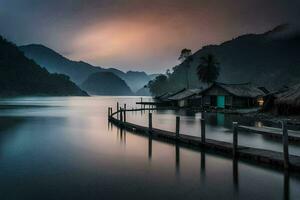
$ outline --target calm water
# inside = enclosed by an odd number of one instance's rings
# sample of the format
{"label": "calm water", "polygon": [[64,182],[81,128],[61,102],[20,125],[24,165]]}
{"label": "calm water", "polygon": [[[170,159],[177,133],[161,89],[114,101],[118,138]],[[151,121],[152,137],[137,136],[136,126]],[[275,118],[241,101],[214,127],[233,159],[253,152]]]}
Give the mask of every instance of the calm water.
{"label": "calm water", "polygon": [[[0,100],[0,200],[21,199],[145,199],[300,199],[300,176],[296,174],[284,174],[278,171],[255,166],[242,162],[235,163],[230,159],[189,149],[171,144],[160,142],[128,132],[122,131],[107,123],[107,107],[116,105],[117,100],[122,104],[126,102],[128,107],[134,106],[138,98],[128,97],[70,97],[66,98],[28,98],[6,99]],[[173,130],[175,114],[181,114],[181,130],[185,133],[196,135],[200,133],[199,119],[201,114],[167,111],[154,112],[153,121],[155,127]],[[207,137],[231,142],[232,135],[230,130],[231,122],[237,116],[230,116],[206,114],[205,116],[208,122]],[[240,134],[240,143],[251,146],[252,145],[280,151],[280,142],[270,141],[258,135]],[[142,124],[147,124],[147,113],[136,112],[128,114],[127,119]],[[299,155],[299,147],[291,146],[292,153]]]}

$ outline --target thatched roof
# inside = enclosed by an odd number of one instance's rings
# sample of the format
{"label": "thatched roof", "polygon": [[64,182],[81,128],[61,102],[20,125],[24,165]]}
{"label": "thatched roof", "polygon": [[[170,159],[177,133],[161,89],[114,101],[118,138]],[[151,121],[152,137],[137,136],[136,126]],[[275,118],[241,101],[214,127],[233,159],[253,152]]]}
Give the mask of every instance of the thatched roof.
{"label": "thatched roof", "polygon": [[276,97],[275,104],[282,104],[296,106],[300,106],[300,84],[298,84],[281,93],[277,94],[276,93]]}
{"label": "thatched roof", "polygon": [[235,96],[241,97],[245,97],[256,98],[262,96],[266,95],[265,94],[262,90],[255,86],[250,83],[236,84],[214,83],[211,87],[215,86],[215,85],[220,87],[227,91],[229,93]]}
{"label": "thatched roof", "polygon": [[165,92],[167,93],[164,93],[153,98],[158,99],[159,99],[163,97],[167,96],[171,93]]}
{"label": "thatched roof", "polygon": [[185,88],[183,89],[182,89],[176,92],[172,93],[169,92],[165,93],[162,95],[156,98],[159,100],[162,101],[169,101],[169,98],[174,96],[178,94],[179,93],[180,93],[186,90]]}
{"label": "thatched roof", "polygon": [[187,89],[175,95],[168,98],[170,100],[182,100],[198,94],[202,92],[200,91],[204,90],[202,88],[200,89]]}

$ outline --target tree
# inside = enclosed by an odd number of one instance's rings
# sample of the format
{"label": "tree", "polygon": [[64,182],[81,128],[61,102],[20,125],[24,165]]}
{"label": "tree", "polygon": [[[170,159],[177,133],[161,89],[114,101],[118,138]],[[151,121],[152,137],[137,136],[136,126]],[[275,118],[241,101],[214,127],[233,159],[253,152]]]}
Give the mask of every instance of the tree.
{"label": "tree", "polygon": [[160,75],[156,77],[155,80],[153,80],[148,83],[148,87],[149,87],[151,93],[157,95],[159,95],[165,92],[167,88],[165,87],[167,87],[168,79],[166,75]]}
{"label": "tree", "polygon": [[197,73],[199,80],[203,82],[208,84],[213,82],[216,81],[219,75],[220,70],[219,65],[219,63],[213,54],[209,54],[200,58],[200,63],[197,68]]}
{"label": "tree", "polygon": [[181,61],[185,68],[186,78],[186,87],[189,88],[189,70],[191,65],[192,59],[193,61],[192,55],[192,51],[190,49],[186,49],[186,48],[181,50],[181,53],[178,59],[179,60]]}
{"label": "tree", "polygon": [[167,69],[166,71],[166,75],[169,79],[172,74],[170,70],[171,69]]}

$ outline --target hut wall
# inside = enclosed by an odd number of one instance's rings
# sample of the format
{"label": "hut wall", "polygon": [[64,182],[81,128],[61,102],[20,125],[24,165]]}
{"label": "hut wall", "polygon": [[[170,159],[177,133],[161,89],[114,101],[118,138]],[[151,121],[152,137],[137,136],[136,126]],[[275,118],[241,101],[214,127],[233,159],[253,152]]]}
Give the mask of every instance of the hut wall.
{"label": "hut wall", "polygon": [[203,105],[206,106],[210,106],[211,104],[211,96],[203,96]]}
{"label": "hut wall", "polygon": [[186,99],[182,99],[184,100],[179,100],[178,102],[178,106],[181,107],[187,107],[188,105],[188,100]]}
{"label": "hut wall", "polygon": [[201,107],[202,105],[202,97],[198,97],[196,98],[192,98],[188,99],[188,105],[192,107]]}
{"label": "hut wall", "polygon": [[258,106],[257,103],[257,99],[255,98],[249,98],[237,97],[233,97],[233,102],[232,107],[241,108],[245,108]]}
{"label": "hut wall", "polygon": [[227,108],[231,108],[233,103],[233,96],[225,96],[225,107]]}

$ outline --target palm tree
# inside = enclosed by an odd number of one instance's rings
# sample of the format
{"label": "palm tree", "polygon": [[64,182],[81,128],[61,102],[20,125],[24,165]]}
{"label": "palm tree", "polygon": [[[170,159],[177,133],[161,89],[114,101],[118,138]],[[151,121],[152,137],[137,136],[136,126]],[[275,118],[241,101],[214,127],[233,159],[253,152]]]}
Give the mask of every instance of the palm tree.
{"label": "palm tree", "polygon": [[219,63],[213,54],[209,54],[200,58],[200,63],[197,68],[197,73],[199,80],[203,82],[208,84],[213,82],[216,81],[219,75],[220,70]]}
{"label": "palm tree", "polygon": [[178,59],[179,60],[181,61],[185,68],[186,82],[186,86],[188,90],[189,87],[189,70],[192,60],[193,60],[192,55],[192,51],[189,49],[186,48],[181,50],[181,53]]}

